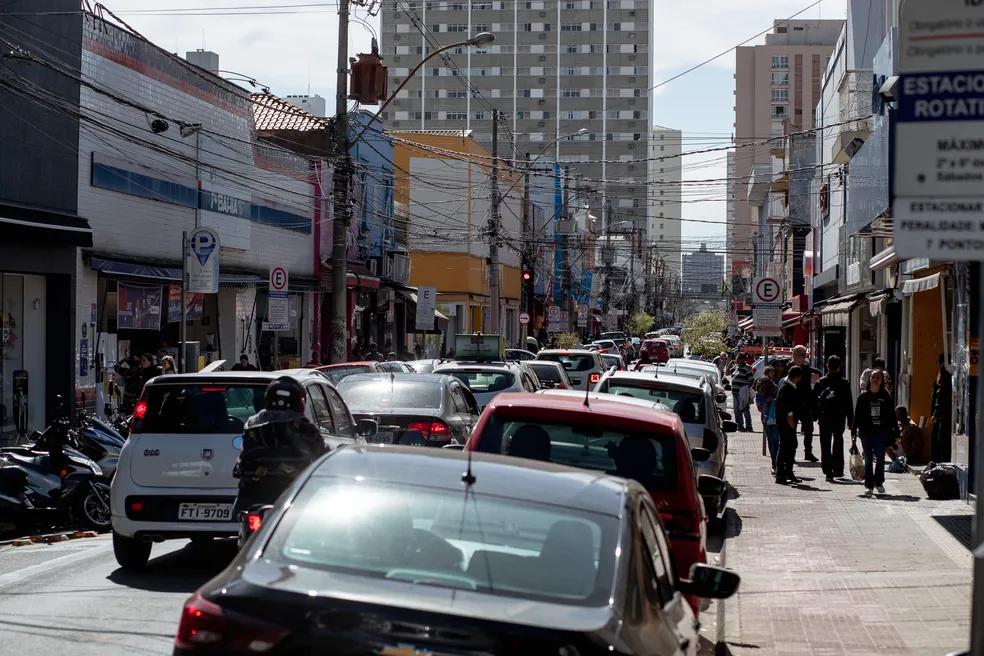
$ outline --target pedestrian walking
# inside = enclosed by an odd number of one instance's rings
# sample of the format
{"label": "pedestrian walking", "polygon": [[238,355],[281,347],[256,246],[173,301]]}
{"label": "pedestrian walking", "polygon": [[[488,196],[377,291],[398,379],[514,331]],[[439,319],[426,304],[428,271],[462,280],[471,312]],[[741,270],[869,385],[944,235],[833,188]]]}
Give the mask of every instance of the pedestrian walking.
{"label": "pedestrian walking", "polygon": [[813,375],[820,376],[824,373],[806,364],[807,352],[806,346],[798,345],[793,348],[792,364],[801,368],[801,376],[797,384],[799,392],[799,407],[797,418],[803,434],[804,460],[815,463],[820,461],[813,452],[814,418],[814,398],[812,381]]}
{"label": "pedestrian walking", "polygon": [[814,390],[816,401],[816,416],[818,420],[822,470],[828,482],[844,476],[844,446],[843,435],[847,426],[854,426],[854,406],[851,385],[842,375],[842,359],[835,354],[827,358],[827,374],[819,380]]}
{"label": "pedestrian walking", "polygon": [[800,406],[800,393],[797,386],[803,374],[803,370],[798,366],[792,366],[789,371],[787,376],[779,385],[773,412],[774,418],[779,435],[779,444],[776,473],[776,484],[799,483],[799,479],[794,476],[793,470],[795,455],[798,446],[796,434],[796,419]]}
{"label": "pedestrian walking", "polygon": [[874,359],[872,367],[867,369],[861,374],[860,383],[860,387],[861,391],[867,391],[869,378],[872,372],[877,370],[883,372],[883,386],[886,391],[891,394],[893,390],[892,380],[886,370],[886,363],[884,359],[879,356]]}
{"label": "pedestrian walking", "polygon": [[775,371],[774,367],[766,366],[762,377],[757,380],[755,386],[757,408],[760,412],[769,453],[772,463],[772,476],[776,475],[778,453],[779,449],[779,435],[773,410],[778,387],[774,381]]}
{"label": "pedestrian walking", "polygon": [[377,344],[374,342],[370,342],[368,345],[368,350],[364,357],[368,361],[372,361],[383,362],[385,359],[383,355],[379,352]]}
{"label": "pedestrian walking", "polygon": [[750,387],[755,373],[747,363],[745,354],[738,354],[738,367],[732,377],[732,384],[733,403],[738,431],[751,431],[752,427],[750,405],[751,407],[751,391]]}
{"label": "pedestrian walking", "polygon": [[932,413],[930,419],[932,426],[932,461],[936,463],[948,462],[951,458],[951,433],[953,400],[952,377],[945,364],[945,356],[941,354],[938,360],[938,373],[934,383],[932,401]]}
{"label": "pedestrian walking", "polygon": [[168,355],[166,355],[161,358],[160,375],[170,375],[177,374],[174,358]]}
{"label": "pedestrian walking", "polygon": [[871,496],[874,491],[884,495],[884,474],[887,444],[895,443],[899,435],[899,427],[892,398],[884,387],[883,372],[874,370],[868,382],[868,390],[859,395],[855,410],[855,417],[852,429],[852,446],[856,446],[856,440],[860,435],[864,452],[865,464],[865,481],[866,495]]}
{"label": "pedestrian walking", "polygon": [[725,377],[727,363],[728,363],[728,352],[722,352],[711,361],[718,368],[721,378]]}

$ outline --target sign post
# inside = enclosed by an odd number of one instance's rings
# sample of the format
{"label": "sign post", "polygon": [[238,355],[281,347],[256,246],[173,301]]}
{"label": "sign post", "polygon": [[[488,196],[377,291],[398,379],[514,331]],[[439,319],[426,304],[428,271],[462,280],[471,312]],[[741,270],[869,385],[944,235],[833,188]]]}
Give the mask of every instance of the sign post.
{"label": "sign post", "polygon": [[263,330],[276,332],[290,329],[289,303],[287,290],[289,279],[289,275],[286,269],[280,266],[270,267],[269,282],[267,322],[263,322]]}
{"label": "sign post", "polygon": [[198,227],[190,233],[182,232],[182,262],[183,272],[182,279],[180,341],[178,371],[186,374],[190,368],[187,359],[187,294],[192,293],[202,293],[213,294],[218,293],[219,277],[220,241],[216,231],[206,227]]}
{"label": "sign post", "polygon": [[[753,280],[752,294],[753,336],[762,336],[763,354],[763,368],[768,365],[768,338],[782,335],[782,286],[775,278],[767,277],[760,277]],[[765,433],[763,431],[762,455],[766,455],[767,445]]]}

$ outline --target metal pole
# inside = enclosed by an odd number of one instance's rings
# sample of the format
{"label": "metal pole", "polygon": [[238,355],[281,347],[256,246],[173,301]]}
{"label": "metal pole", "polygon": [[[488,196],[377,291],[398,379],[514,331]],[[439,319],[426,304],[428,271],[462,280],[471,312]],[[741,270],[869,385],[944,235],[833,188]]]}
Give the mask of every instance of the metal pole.
{"label": "metal pole", "polygon": [[[980,421],[975,421],[975,432],[976,443],[975,454],[975,468],[976,518],[974,523],[973,550],[974,557],[971,618],[971,655],[976,656],[984,656],[984,493],[984,448],[981,440],[982,426]],[[977,413],[978,418],[984,411],[984,386],[979,378],[978,384]],[[984,331],[984,302],[980,302],[978,334]],[[980,267],[980,289],[984,289],[984,263]]]}
{"label": "metal pole", "polygon": [[180,337],[178,371],[182,373],[187,373],[187,359],[186,355],[187,347],[187,300],[186,291],[188,284],[187,259],[188,251],[188,234],[185,230],[182,234],[182,273],[181,296],[181,314]]}
{"label": "metal pole", "polygon": [[526,153],[526,163],[523,215],[523,231],[524,241],[523,250],[525,261],[524,271],[528,271],[531,276],[529,282],[524,284],[523,289],[525,293],[525,310],[530,318],[527,324],[527,336],[535,336],[535,328],[534,324],[535,314],[535,249],[533,243],[533,218],[530,214],[530,197],[531,193],[530,184],[530,154]]}
{"label": "metal pole", "polygon": [[[566,231],[562,236],[563,272],[563,287],[566,297],[566,302],[562,306],[568,315],[568,332],[573,333],[574,319],[571,315],[570,310],[570,300],[572,293],[571,285],[572,277],[572,264],[569,251],[570,238]],[[564,221],[570,221],[569,200],[569,190],[570,166],[564,167],[563,194],[563,217]]]}
{"label": "metal pole", "polygon": [[489,256],[489,285],[491,301],[490,320],[492,327],[491,332],[486,327],[486,331],[495,334],[500,334],[502,327],[500,321],[500,309],[501,297],[498,244],[500,223],[499,218],[498,167],[498,110],[492,109],[492,157],[490,174],[492,187],[491,198]]}
{"label": "metal pole", "polygon": [[350,166],[348,154],[349,130],[347,108],[349,0],[342,0],[339,5],[339,17],[336,85],[335,150],[336,158],[333,179],[334,187],[332,257],[332,293],[331,346],[330,363],[345,362],[347,354],[346,325],[348,317],[347,304],[347,250],[349,215],[348,191],[350,179]]}

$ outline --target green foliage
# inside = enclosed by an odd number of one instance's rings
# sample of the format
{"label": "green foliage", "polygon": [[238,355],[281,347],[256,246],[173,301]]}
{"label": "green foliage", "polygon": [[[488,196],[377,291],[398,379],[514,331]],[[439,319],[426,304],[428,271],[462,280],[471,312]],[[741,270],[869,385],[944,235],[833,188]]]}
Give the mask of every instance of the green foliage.
{"label": "green foliage", "polygon": [[655,318],[651,315],[645,312],[640,311],[633,314],[626,323],[626,330],[632,335],[641,337],[652,328],[655,323]]}
{"label": "green foliage", "polygon": [[581,339],[579,335],[571,333],[563,333],[555,335],[556,339],[557,348],[564,349],[573,349],[576,345],[580,343]]}
{"label": "green foliage", "polygon": [[691,318],[685,323],[681,332],[682,341],[690,348],[691,353],[702,355],[715,355],[728,349],[723,340],[723,334],[727,327],[727,319],[725,314],[718,310],[704,310],[696,316]]}

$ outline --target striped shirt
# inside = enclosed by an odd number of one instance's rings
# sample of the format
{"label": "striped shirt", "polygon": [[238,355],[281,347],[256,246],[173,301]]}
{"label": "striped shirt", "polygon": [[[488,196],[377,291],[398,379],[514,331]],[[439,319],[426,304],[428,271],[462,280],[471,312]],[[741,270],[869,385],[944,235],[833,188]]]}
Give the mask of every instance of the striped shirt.
{"label": "striped shirt", "polygon": [[739,388],[747,386],[751,383],[754,376],[754,371],[747,364],[743,364],[737,369],[732,378],[732,388]]}

